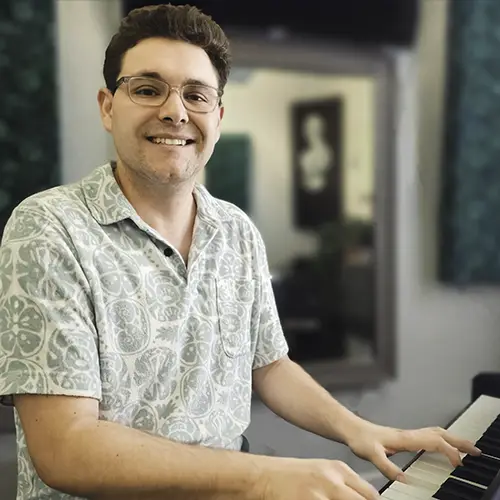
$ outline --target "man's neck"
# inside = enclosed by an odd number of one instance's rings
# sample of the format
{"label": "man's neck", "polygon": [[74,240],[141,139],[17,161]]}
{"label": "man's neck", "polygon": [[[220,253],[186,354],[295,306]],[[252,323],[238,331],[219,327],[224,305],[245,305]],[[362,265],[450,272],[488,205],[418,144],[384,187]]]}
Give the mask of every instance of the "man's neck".
{"label": "man's neck", "polygon": [[115,178],[122,191],[137,213],[145,223],[155,230],[178,250],[186,262],[192,240],[194,224],[196,215],[196,205],[193,193],[194,182],[180,186],[157,185],[147,184],[143,181],[130,177],[124,169],[119,167],[114,169]]}

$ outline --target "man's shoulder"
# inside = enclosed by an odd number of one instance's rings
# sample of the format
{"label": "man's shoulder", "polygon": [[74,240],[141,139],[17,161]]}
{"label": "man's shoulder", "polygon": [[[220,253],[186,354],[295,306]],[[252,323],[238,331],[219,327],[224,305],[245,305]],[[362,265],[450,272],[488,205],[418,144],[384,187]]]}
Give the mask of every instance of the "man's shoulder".
{"label": "man's shoulder", "polygon": [[3,240],[3,244],[10,240],[24,240],[35,239],[43,235],[46,229],[50,226],[51,237],[56,238],[57,234],[64,235],[66,231],[58,231],[57,227],[62,228],[66,225],[74,222],[77,216],[86,218],[89,214],[82,191],[82,180],[74,183],[63,184],[40,191],[25,198],[14,208],[6,224]]}
{"label": "man's shoulder", "polygon": [[29,196],[20,202],[17,208],[21,210],[34,207],[45,207],[49,208],[59,201],[77,201],[81,199],[78,195],[78,190],[80,183],[75,183],[73,184],[67,184],[55,186],[33,194]]}
{"label": "man's shoulder", "polygon": [[61,220],[68,218],[73,218],[75,214],[73,210],[80,211],[86,214],[90,214],[87,208],[86,191],[91,191],[96,189],[94,184],[102,184],[109,172],[110,164],[105,164],[95,168],[89,173],[78,180],[73,182],[69,182],[42,190],[27,197],[18,204],[13,211],[13,215],[29,212],[38,212],[43,211],[49,216],[52,214],[56,216]]}
{"label": "man's shoulder", "polygon": [[56,186],[33,194],[24,199],[17,205],[13,211],[13,216],[30,213],[43,213],[49,217],[53,215],[60,219],[71,216],[68,210],[72,207],[81,209],[84,202],[81,187],[81,182]]}

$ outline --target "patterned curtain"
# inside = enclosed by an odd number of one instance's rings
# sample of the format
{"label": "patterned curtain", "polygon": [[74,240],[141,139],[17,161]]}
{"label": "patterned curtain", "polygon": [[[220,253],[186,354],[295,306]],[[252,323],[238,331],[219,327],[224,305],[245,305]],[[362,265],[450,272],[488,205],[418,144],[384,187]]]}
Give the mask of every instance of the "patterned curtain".
{"label": "patterned curtain", "polygon": [[440,279],[447,284],[458,285],[500,285],[500,0],[449,0],[448,66],[447,71],[445,126],[441,209],[440,218]]}
{"label": "patterned curtain", "polygon": [[59,182],[57,104],[55,25],[54,0],[0,0],[0,7],[0,238],[5,224],[13,209],[21,200],[34,193],[53,186]]}

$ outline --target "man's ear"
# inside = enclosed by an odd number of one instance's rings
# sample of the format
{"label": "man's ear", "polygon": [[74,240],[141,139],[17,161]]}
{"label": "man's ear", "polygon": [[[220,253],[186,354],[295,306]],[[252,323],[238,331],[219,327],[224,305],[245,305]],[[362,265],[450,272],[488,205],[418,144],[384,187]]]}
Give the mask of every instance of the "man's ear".
{"label": "man's ear", "polygon": [[221,124],[224,114],[224,110],[226,109],[222,106],[220,106],[219,111],[219,115],[218,119],[217,128],[216,143],[219,141],[221,133]]}
{"label": "man's ear", "polygon": [[107,132],[112,132],[112,124],[113,102],[113,95],[109,89],[105,88],[99,89],[97,97],[100,113],[102,123]]}

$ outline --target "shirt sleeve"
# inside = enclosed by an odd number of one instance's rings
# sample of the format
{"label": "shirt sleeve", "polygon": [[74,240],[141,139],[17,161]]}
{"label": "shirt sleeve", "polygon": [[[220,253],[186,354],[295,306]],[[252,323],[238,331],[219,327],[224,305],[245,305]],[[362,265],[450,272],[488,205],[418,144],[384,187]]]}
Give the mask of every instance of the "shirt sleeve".
{"label": "shirt sleeve", "polygon": [[289,349],[281,324],[277,309],[276,302],[272,285],[272,278],[269,269],[266,249],[262,237],[255,227],[255,248],[256,253],[257,291],[257,296],[255,301],[254,314],[252,324],[255,325],[256,333],[256,340],[253,364],[253,369],[260,368],[278,360],[288,354]]}
{"label": "shirt sleeve", "polygon": [[81,267],[71,241],[64,227],[52,213],[39,202],[25,200],[12,214],[6,226],[0,249],[0,402],[12,405],[12,395],[25,394],[62,395],[101,398],[101,388],[98,355],[98,343],[89,284]]}

